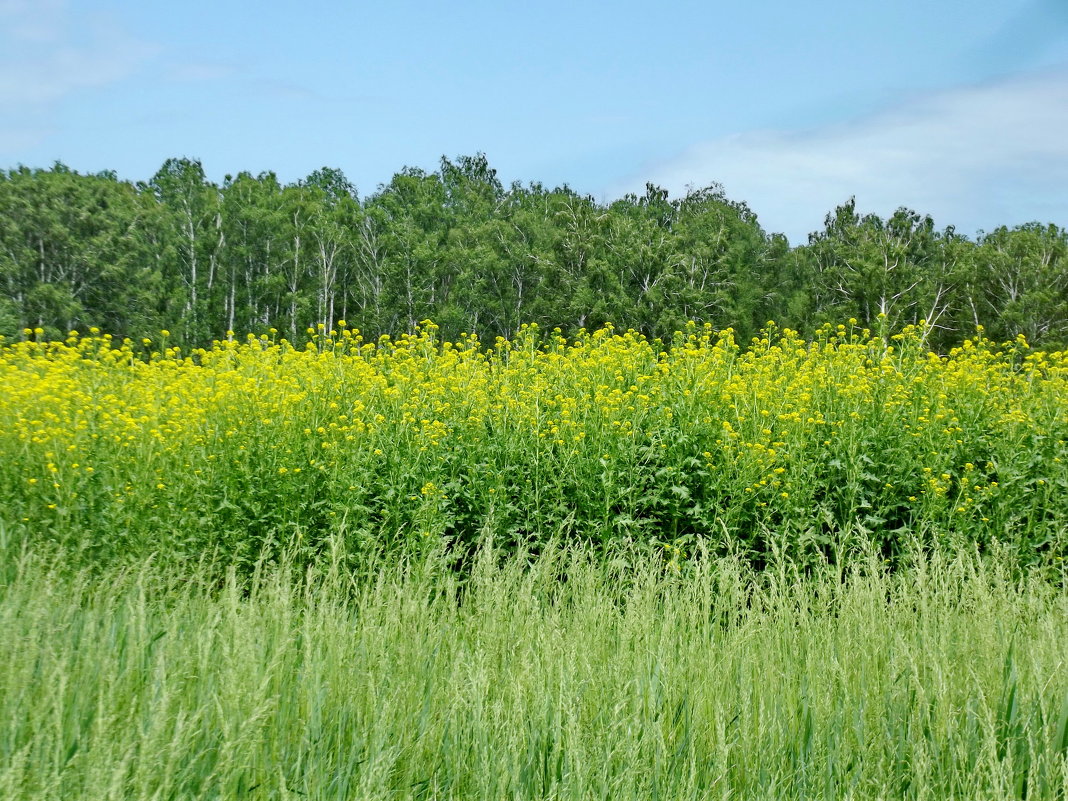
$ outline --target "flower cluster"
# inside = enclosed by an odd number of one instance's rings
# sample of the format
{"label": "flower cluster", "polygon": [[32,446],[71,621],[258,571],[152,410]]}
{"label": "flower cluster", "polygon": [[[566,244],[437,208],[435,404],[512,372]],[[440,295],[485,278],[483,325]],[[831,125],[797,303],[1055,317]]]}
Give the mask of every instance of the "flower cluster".
{"label": "flower cluster", "polygon": [[624,537],[658,544],[679,555],[697,539],[758,554],[784,547],[826,556],[848,538],[864,537],[891,553],[907,540],[987,543],[997,539],[1059,557],[1068,523],[1068,354],[1032,352],[1022,340],[998,346],[980,337],[943,356],[927,351],[922,326],[885,339],[849,326],[826,326],[809,339],[771,325],[743,349],[730,332],[693,324],[667,344],[609,327],[571,339],[525,326],[513,340],[441,342],[429,321],[412,335],[368,342],[353,328],[316,331],[300,346],[268,333],[187,353],[146,340],[117,342],[96,331],[53,342],[0,343],[0,484],[3,524],[32,538],[59,540],[118,554],[156,550],[192,553],[214,547],[251,560],[265,548],[316,542],[337,531],[359,542],[419,542],[444,536],[468,543],[488,532],[510,541],[561,535],[600,541]]}

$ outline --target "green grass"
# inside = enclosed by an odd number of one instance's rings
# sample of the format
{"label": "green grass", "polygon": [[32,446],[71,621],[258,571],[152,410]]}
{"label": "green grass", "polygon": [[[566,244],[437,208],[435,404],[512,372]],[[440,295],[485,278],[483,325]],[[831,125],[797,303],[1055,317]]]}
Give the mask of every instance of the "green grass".
{"label": "green grass", "polygon": [[217,569],[147,563],[100,575],[73,570],[57,555],[9,554],[0,571],[0,799],[22,799],[622,799],[795,798],[1064,799],[1068,788],[1068,598],[1065,583],[1014,570],[1015,561],[996,554],[914,557],[907,568],[889,572],[874,558],[798,576],[785,564],[756,572],[742,559],[697,556],[678,571],[642,551],[596,555],[571,546],[506,557],[484,549],[464,579],[440,552],[342,569],[339,556],[304,574],[285,567],[263,567],[252,581],[220,579]]}

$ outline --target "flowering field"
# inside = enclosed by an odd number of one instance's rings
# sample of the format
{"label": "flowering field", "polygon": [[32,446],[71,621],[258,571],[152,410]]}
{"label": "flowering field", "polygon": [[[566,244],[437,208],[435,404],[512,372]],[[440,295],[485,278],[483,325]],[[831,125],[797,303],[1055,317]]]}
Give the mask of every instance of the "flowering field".
{"label": "flowering field", "polygon": [[811,342],[771,329],[743,350],[727,332],[692,327],[667,346],[606,328],[571,342],[526,328],[515,341],[438,343],[432,324],[414,336],[368,343],[347,328],[313,334],[302,348],[264,336],[185,354],[160,342],[116,343],[96,333],[59,342],[11,342],[0,348],[0,514],[9,539],[58,542],[104,560],[155,553],[194,556],[209,552],[246,564],[285,547],[309,556],[339,533],[352,551],[441,540],[471,545],[487,533],[504,545],[557,538],[587,542],[638,541],[679,558],[701,543],[714,553],[835,559],[857,542],[871,543],[891,560],[910,544],[1010,544],[1025,562],[1060,560],[1068,543],[1068,354],[1031,352],[1022,340],[999,348],[979,338],[941,358],[925,350],[916,328],[886,339],[845,326],[827,327]]}
{"label": "flowering field", "polygon": [[927,352],[922,329],[884,338],[846,326],[824,328],[811,342],[773,328],[741,349],[729,333],[691,326],[667,346],[606,328],[571,342],[527,328],[514,341],[442,343],[430,324],[414,336],[368,343],[340,324],[297,348],[270,335],[184,354],[161,340],[118,343],[99,333],[0,346],[0,799],[651,799],[767,798],[1064,799],[1068,790],[1068,444],[1068,354],[1032,352],[1023,340],[998,346],[980,338],[943,357]]}

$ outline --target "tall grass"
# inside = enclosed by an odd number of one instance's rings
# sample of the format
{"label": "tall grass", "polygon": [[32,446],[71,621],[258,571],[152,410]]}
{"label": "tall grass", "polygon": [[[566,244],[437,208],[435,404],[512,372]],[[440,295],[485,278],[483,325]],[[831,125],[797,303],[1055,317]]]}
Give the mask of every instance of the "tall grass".
{"label": "tall grass", "polygon": [[802,580],[786,562],[756,573],[747,559],[698,555],[677,570],[643,552],[550,546],[537,557],[480,551],[467,577],[454,572],[444,548],[347,571],[339,555],[302,574],[284,565],[259,569],[251,581],[151,562],[112,571],[105,582],[28,552],[7,561],[0,596],[0,793],[6,801],[61,799],[638,799],[793,798],[1063,799],[1068,788],[1068,598],[1063,587],[1017,571],[1014,559],[962,550],[957,556],[910,556],[910,568],[891,572],[875,557],[853,559],[849,568],[824,567]]}

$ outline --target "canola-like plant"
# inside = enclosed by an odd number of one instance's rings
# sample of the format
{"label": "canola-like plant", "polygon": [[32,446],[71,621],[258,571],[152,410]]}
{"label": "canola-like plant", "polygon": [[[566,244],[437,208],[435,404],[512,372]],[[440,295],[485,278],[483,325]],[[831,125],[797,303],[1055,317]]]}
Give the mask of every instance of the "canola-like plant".
{"label": "canola-like plant", "polygon": [[886,336],[848,325],[826,326],[809,339],[771,325],[744,348],[729,331],[694,324],[666,344],[609,327],[571,339],[526,326],[513,340],[442,342],[429,321],[414,335],[368,341],[340,321],[335,331],[312,330],[302,346],[267,334],[184,353],[166,339],[119,342],[96,331],[48,343],[29,331],[22,341],[0,342],[0,520],[7,538],[60,544],[95,560],[212,554],[246,565],[274,551],[312,557],[329,538],[341,537],[351,549],[418,548],[429,542],[471,547],[488,535],[502,545],[564,540],[647,543],[675,566],[697,547],[762,560],[785,554],[803,560],[840,559],[854,547],[873,548],[890,560],[912,546],[1011,547],[1024,562],[1061,563],[1068,548],[1068,353],[1033,352],[1022,338],[999,346],[978,335],[946,355],[928,351],[922,326]]}

